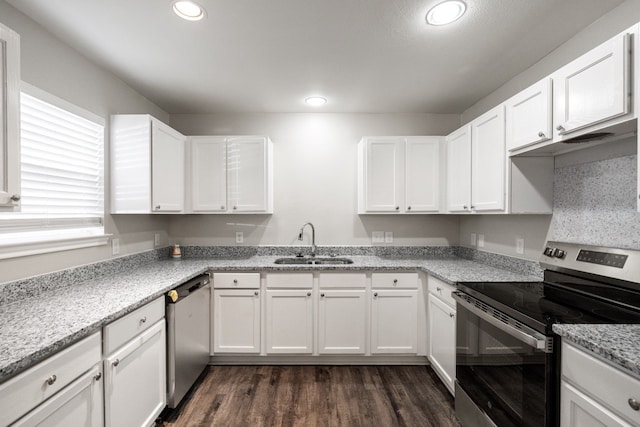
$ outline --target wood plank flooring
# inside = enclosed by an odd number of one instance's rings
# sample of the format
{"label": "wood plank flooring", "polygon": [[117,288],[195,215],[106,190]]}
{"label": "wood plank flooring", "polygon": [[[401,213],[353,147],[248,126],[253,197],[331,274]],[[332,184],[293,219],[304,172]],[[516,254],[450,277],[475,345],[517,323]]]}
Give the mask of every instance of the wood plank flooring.
{"label": "wood plank flooring", "polygon": [[248,426],[350,426],[431,426],[438,427],[459,426],[453,410],[453,399],[429,366],[211,366],[197,385],[176,410],[165,413],[163,417],[164,427],[223,426],[227,427]]}

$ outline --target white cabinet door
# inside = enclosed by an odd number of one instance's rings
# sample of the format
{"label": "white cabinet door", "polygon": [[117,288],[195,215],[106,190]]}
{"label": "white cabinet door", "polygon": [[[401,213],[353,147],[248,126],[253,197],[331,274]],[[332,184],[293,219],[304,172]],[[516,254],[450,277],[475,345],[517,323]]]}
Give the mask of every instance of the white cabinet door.
{"label": "white cabinet door", "polygon": [[190,156],[190,183],[189,188],[191,200],[190,207],[191,212],[223,212],[227,210],[227,175],[226,160],[227,146],[225,137],[206,136],[208,137],[193,137],[189,138]]}
{"label": "white cabinet door", "polygon": [[364,289],[360,290],[320,290],[318,332],[319,354],[365,354],[365,337],[366,331],[365,312],[366,302]]}
{"label": "white cabinet door", "polygon": [[12,425],[16,427],[38,426],[47,427],[99,427],[104,425],[103,402],[102,367],[100,363],[69,385]]}
{"label": "white cabinet door", "polygon": [[20,36],[10,29],[0,24],[0,210],[13,210],[19,208],[20,188],[20,64]]}
{"label": "white cabinet door", "polygon": [[451,212],[468,212],[471,204],[471,126],[467,125],[446,136],[447,146],[447,210]]}
{"label": "white cabinet door", "polygon": [[472,132],[471,140],[472,144],[471,189],[472,198],[471,209],[478,211],[493,211],[505,209],[505,170],[506,166],[505,159],[505,128],[504,105],[500,105],[481,116],[470,124]]}
{"label": "white cabinet door", "polygon": [[437,297],[432,294],[428,294],[428,300],[429,306],[428,310],[429,316],[428,324],[429,332],[429,360],[432,366],[441,379],[452,394],[454,394],[456,342],[456,310],[443,302]]}
{"label": "white cabinet door", "polygon": [[214,353],[260,353],[260,294],[259,290],[233,289],[215,289],[213,293],[214,297],[213,312],[213,323]]}
{"label": "white cabinet door", "polygon": [[313,352],[313,302],[311,290],[305,289],[300,290],[291,289],[287,290],[266,290],[267,301],[266,308],[266,339],[267,353],[308,354]]}
{"label": "white cabinet door", "polygon": [[407,137],[405,145],[405,211],[414,213],[427,212],[438,212],[440,208],[440,146],[442,141],[441,137]]}
{"label": "white cabinet door", "polygon": [[374,290],[371,309],[371,354],[392,353],[417,353],[417,290]]}
{"label": "white cabinet door", "polygon": [[402,204],[402,190],[404,185],[402,177],[403,157],[403,137],[369,137],[364,140],[364,161],[363,180],[364,204],[363,208],[364,212],[399,212]]}
{"label": "white cabinet door", "polygon": [[599,46],[562,68],[553,75],[554,97],[554,122],[556,135],[562,136],[600,122],[626,114],[629,110],[629,37],[626,33],[617,36]]}
{"label": "white cabinet door", "polygon": [[553,137],[552,118],[552,82],[550,78],[545,78],[511,98],[506,103],[506,144],[507,150],[513,150],[551,139]]}
{"label": "white cabinet door", "polygon": [[603,406],[563,380],[561,384],[560,423],[561,427],[631,427],[632,425],[628,423]]}
{"label": "white cabinet door", "polygon": [[266,212],[270,210],[269,203],[270,190],[269,179],[270,181],[268,137],[231,137],[227,139],[227,163],[230,212]]}
{"label": "white cabinet door", "polygon": [[165,323],[163,319],[112,354],[104,360],[105,384],[105,421],[107,427],[134,426],[150,426],[166,405],[166,364]]}
{"label": "white cabinet door", "polygon": [[152,153],[151,157],[152,181],[152,212],[182,212],[184,203],[184,137],[169,127],[158,121],[152,119]]}

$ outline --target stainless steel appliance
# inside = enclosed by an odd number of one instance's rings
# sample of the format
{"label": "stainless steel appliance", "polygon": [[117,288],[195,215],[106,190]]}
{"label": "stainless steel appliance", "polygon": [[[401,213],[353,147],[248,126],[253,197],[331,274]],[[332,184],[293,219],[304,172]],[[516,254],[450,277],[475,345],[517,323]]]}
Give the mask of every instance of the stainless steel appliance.
{"label": "stainless steel appliance", "polygon": [[167,293],[167,305],[166,309],[167,327],[167,381],[168,407],[173,409],[177,406],[207,365],[209,361],[210,345],[210,294],[209,275],[204,274],[194,278]]}
{"label": "stainless steel appliance", "polygon": [[552,332],[552,324],[609,323],[640,323],[640,251],[625,250],[555,242],[549,242],[542,255],[540,263],[545,269],[543,282],[517,283],[477,282],[460,284],[454,294],[457,304],[456,391],[455,399],[456,413],[463,426],[559,426],[560,347],[557,336]]}

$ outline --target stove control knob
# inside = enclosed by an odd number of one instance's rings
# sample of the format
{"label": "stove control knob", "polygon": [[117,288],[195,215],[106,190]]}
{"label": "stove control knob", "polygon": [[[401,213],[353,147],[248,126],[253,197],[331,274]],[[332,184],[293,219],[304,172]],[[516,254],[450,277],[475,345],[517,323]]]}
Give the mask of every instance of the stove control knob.
{"label": "stove control knob", "polygon": [[556,249],[555,252],[554,256],[557,258],[561,259],[565,257],[566,253],[564,250]]}
{"label": "stove control knob", "polygon": [[551,257],[553,257],[554,251],[555,249],[551,247],[546,247],[544,250],[543,254],[546,256]]}

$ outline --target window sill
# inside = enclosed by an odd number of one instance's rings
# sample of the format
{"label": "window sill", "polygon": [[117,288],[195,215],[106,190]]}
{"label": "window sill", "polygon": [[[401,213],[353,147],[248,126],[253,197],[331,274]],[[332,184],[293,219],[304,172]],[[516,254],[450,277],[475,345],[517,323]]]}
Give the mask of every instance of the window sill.
{"label": "window sill", "polygon": [[5,236],[0,236],[4,242],[0,244],[0,259],[6,259],[77,249],[107,245],[111,235],[101,233],[97,234],[93,233],[89,233],[85,232],[67,233],[64,235],[51,235],[47,236],[39,235],[26,236],[18,241],[15,235],[10,239],[4,239]]}

